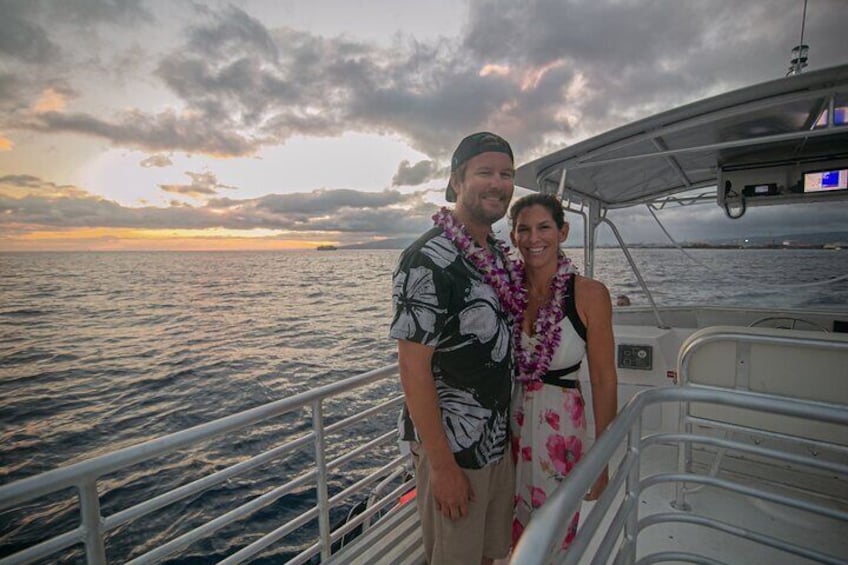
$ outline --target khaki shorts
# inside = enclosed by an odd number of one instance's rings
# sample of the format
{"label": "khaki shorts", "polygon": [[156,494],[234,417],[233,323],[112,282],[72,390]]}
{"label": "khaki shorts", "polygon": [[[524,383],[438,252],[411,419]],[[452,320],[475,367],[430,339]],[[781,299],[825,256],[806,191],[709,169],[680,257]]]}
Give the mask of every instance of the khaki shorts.
{"label": "khaki shorts", "polygon": [[435,565],[462,564],[479,564],[484,556],[493,559],[505,558],[510,552],[514,494],[514,467],[511,455],[508,450],[501,460],[481,469],[464,469],[475,495],[475,501],[470,502],[467,516],[455,520],[445,517],[437,510],[435,500],[430,492],[429,475],[429,462],[426,454],[419,444],[412,442],[410,447],[414,457],[417,483],[417,502],[422,528],[425,553],[428,563]]}

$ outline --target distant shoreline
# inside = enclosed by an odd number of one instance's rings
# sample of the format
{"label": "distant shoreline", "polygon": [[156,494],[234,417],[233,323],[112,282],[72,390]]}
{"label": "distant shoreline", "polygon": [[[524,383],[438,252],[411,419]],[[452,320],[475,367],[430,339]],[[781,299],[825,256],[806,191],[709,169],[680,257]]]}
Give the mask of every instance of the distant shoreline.
{"label": "distant shoreline", "polygon": [[[828,244],[790,244],[786,245],[780,244],[711,244],[690,243],[686,244],[682,244],[678,247],[686,249],[731,249],[735,250],[756,249],[814,249],[843,250],[848,249],[848,243]],[[629,244],[627,248],[634,249],[676,249],[678,246],[667,244]],[[617,245],[603,245],[596,248],[609,248],[618,249]]]}

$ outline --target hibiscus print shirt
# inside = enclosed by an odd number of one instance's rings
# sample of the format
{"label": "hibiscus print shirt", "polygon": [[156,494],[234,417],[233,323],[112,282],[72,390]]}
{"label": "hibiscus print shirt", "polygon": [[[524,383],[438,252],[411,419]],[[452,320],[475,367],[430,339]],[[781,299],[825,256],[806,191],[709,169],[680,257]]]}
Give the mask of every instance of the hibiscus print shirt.
{"label": "hibiscus print shirt", "polygon": [[[465,468],[481,468],[497,461],[505,454],[508,436],[508,416],[511,385],[511,350],[510,321],[493,288],[487,284],[476,267],[465,259],[439,227],[434,227],[404,251],[393,275],[393,297],[394,315],[389,334],[393,338],[433,346],[432,371],[439,398],[443,427],[458,464]],[[420,441],[405,406],[399,423],[401,440]],[[500,263],[504,259],[490,240],[490,248]]]}

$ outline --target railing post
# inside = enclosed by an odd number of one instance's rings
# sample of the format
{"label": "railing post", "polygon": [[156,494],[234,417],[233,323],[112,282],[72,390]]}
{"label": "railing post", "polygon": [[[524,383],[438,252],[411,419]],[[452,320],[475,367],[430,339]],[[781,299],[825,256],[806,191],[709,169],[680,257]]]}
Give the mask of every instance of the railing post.
{"label": "railing post", "polygon": [[323,420],[322,403],[321,398],[312,402],[313,431],[315,435],[315,452],[317,476],[316,492],[317,496],[319,532],[321,547],[322,560],[328,560],[331,554],[331,534],[329,520],[329,504],[327,484],[327,471],[325,453],[325,441]]}
{"label": "railing post", "polygon": [[96,481],[92,479],[80,485],[79,492],[81,519],[84,530],[87,561],[88,565],[105,565],[106,561],[102,527],[102,519]]}
{"label": "railing post", "polygon": [[[690,473],[692,464],[692,443],[682,441],[677,444],[678,473]],[[685,501],[686,489],[686,483],[679,481],[675,483],[675,497],[670,505],[677,510],[684,511],[691,511],[691,506]],[[690,407],[689,401],[681,401],[679,407],[679,416],[678,431],[691,434],[692,430],[692,425],[688,418]]]}
{"label": "railing post", "polygon": [[627,473],[627,479],[624,484],[624,500],[621,504],[625,504],[628,498],[635,500],[624,522],[624,542],[620,554],[627,565],[631,565],[636,562],[636,539],[639,533],[639,475],[641,471],[642,431],[642,414],[633,423],[627,435],[627,451],[636,453],[636,464],[630,467]]}
{"label": "railing post", "polygon": [[640,490],[642,418],[641,414],[633,423],[628,434],[628,451],[637,453],[637,462],[629,468],[625,486],[625,499],[632,498],[634,503],[626,518],[624,526],[624,543],[622,549],[623,564],[632,565],[636,562],[636,542],[638,535],[638,517]]}

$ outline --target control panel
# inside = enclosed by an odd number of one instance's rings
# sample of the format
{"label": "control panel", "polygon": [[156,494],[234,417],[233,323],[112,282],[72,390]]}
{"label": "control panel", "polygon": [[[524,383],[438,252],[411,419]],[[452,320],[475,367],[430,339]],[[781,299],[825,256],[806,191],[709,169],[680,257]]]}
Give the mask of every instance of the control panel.
{"label": "control panel", "polygon": [[769,166],[752,166],[724,164],[719,172],[717,197],[719,206],[728,207],[770,205],[789,202],[809,202],[848,199],[848,158],[835,158],[821,161],[807,162],[797,161]]}
{"label": "control panel", "polygon": [[617,347],[617,368],[628,369],[644,370],[649,371],[653,369],[653,347],[649,345],[619,344]]}

